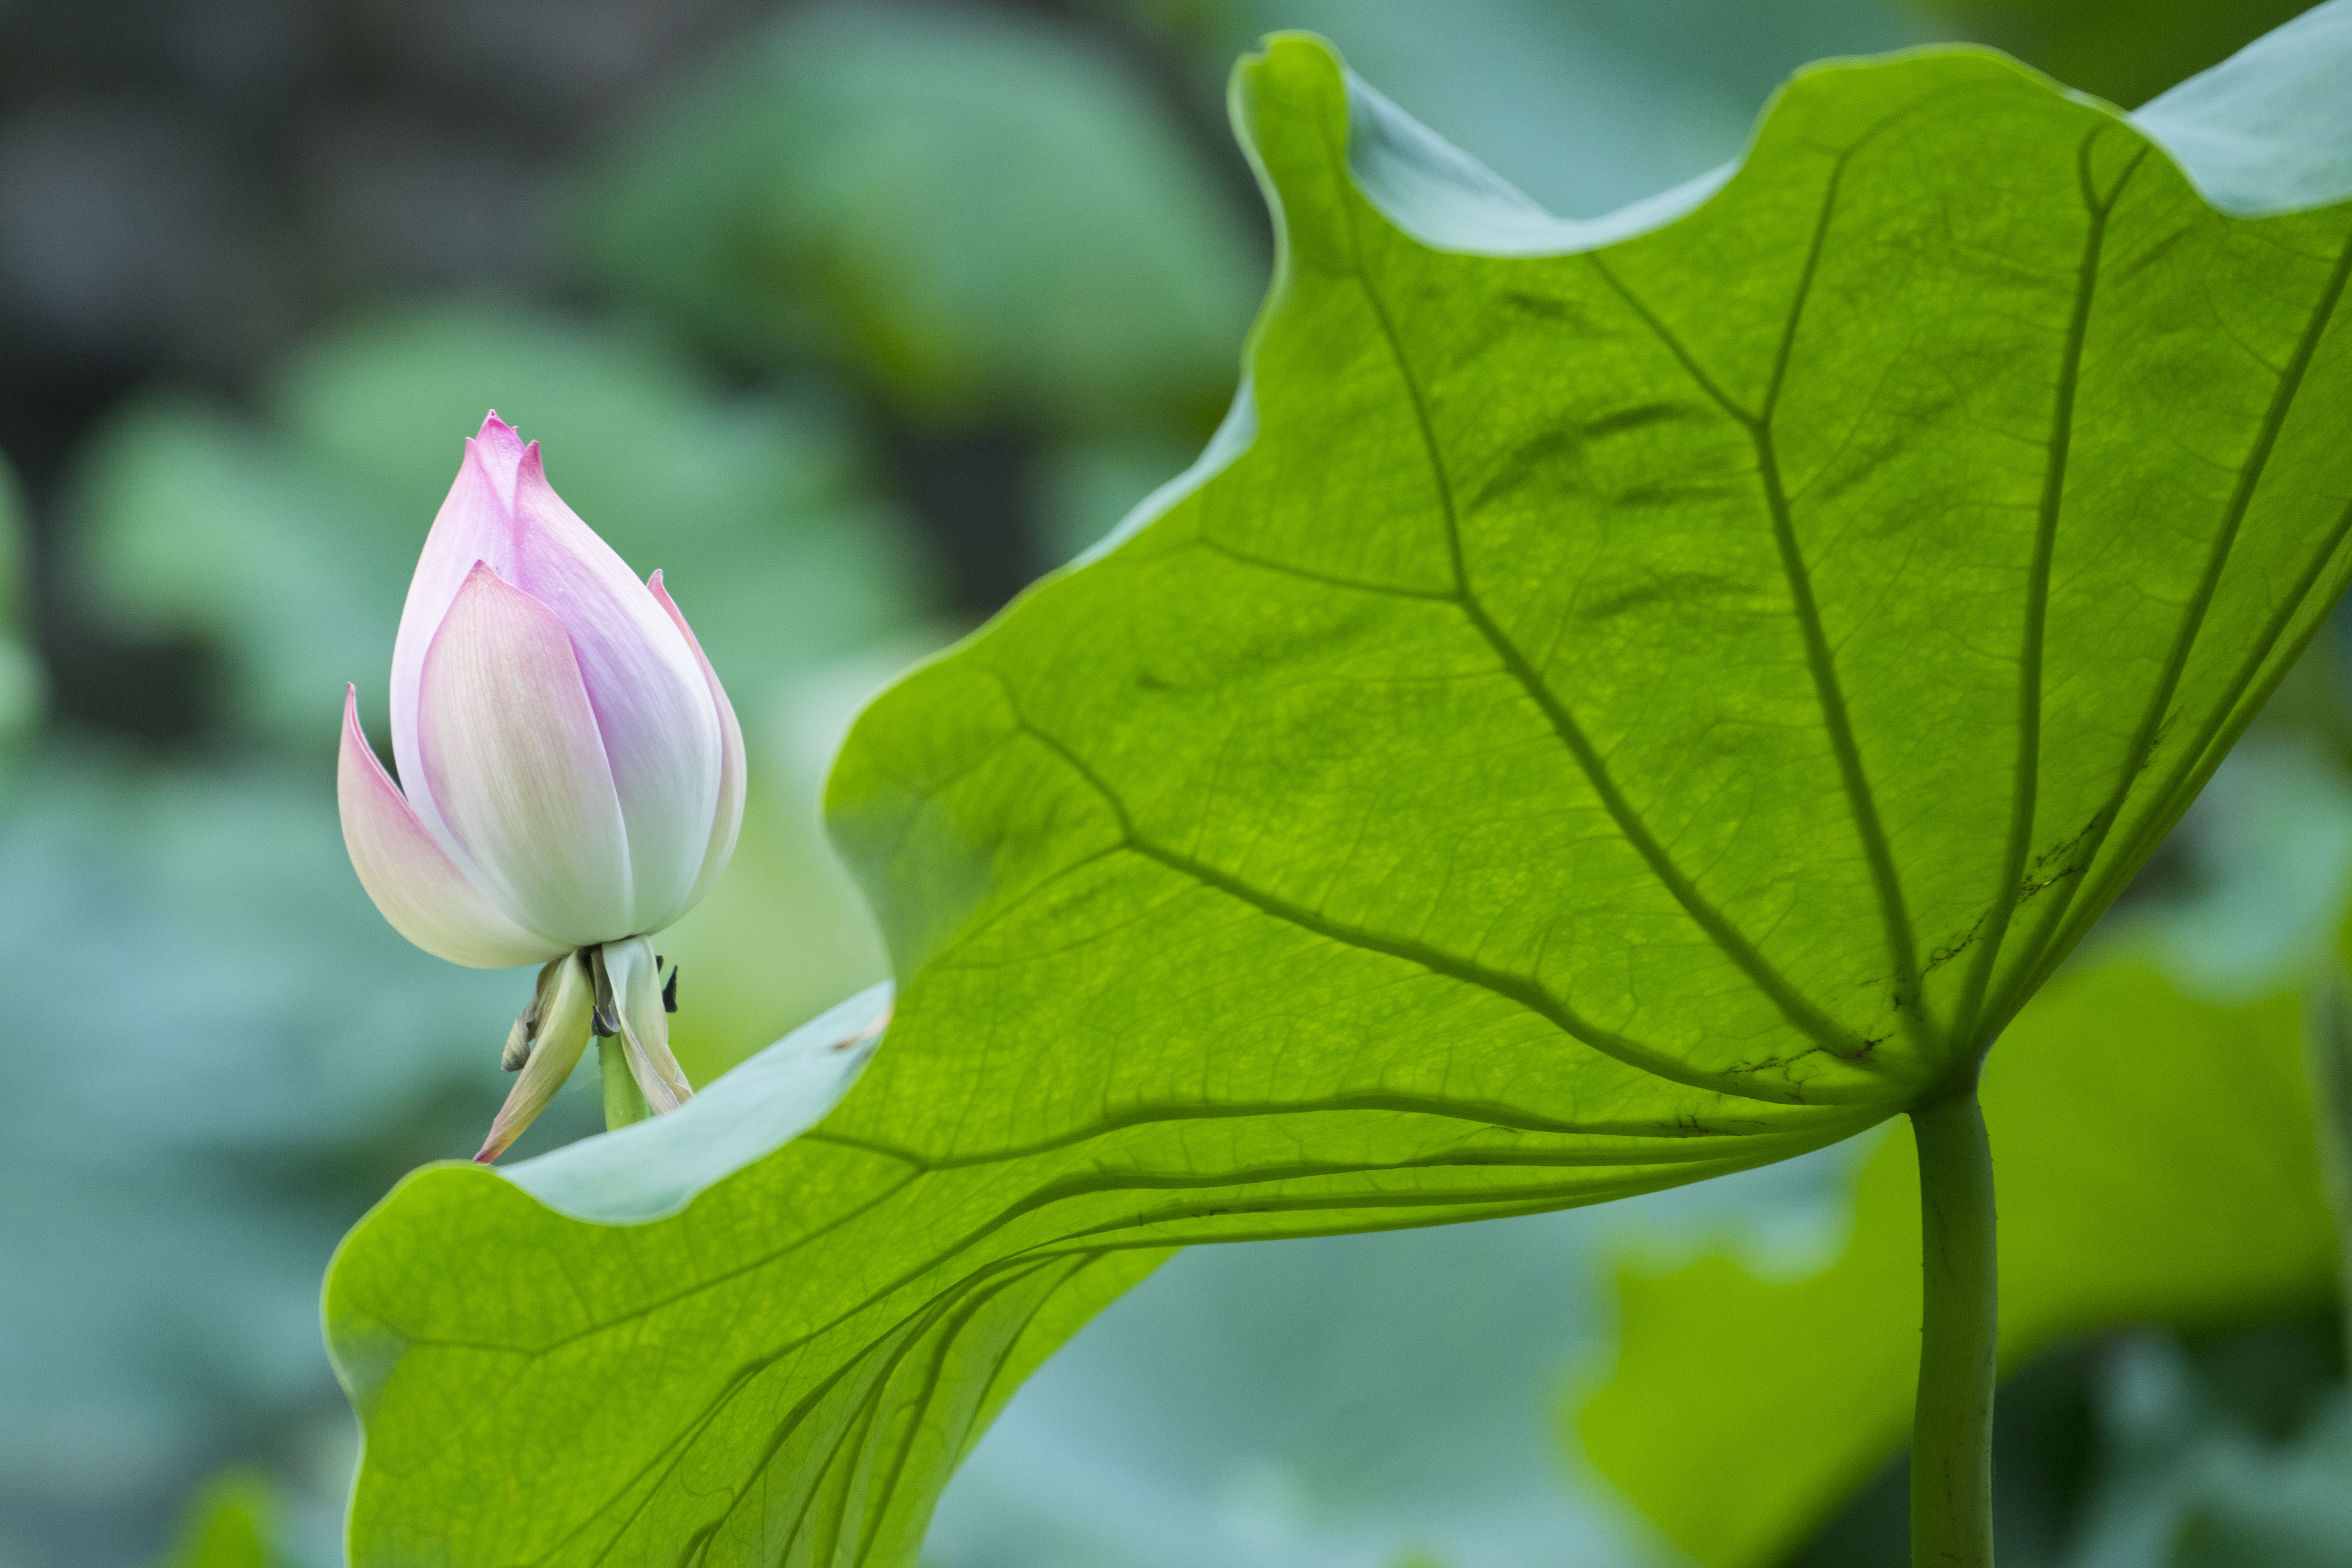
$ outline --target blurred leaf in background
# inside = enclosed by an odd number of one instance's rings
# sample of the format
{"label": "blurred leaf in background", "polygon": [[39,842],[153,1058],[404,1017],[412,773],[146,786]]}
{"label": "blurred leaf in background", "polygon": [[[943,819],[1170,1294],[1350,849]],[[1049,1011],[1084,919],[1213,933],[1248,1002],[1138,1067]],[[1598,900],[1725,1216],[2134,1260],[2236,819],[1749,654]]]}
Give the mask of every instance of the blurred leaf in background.
{"label": "blurred leaf in background", "polygon": [[158,394],[119,410],[83,452],[79,545],[92,598],[113,625],[134,636],[182,637],[218,655],[226,689],[211,694],[239,725],[297,754],[327,755],[320,716],[345,679],[362,682],[363,711],[383,712],[399,597],[424,529],[318,460],[191,398]]}
{"label": "blurred leaf in background", "polygon": [[1187,468],[1197,446],[1165,437],[1139,437],[1065,444],[1046,453],[1040,488],[1040,520],[1050,559],[1056,564],[1069,560],[1107,535],[1137,505]]}
{"label": "blurred leaf in background", "polygon": [[2061,1568],[2328,1568],[2352,1562],[2352,1395],[2325,1353],[2325,1325],[2313,1324],[2302,1346],[2275,1334],[2189,1338],[2163,1331],[2132,1335],[2113,1346],[2099,1369],[2095,1405],[2101,1463],[2089,1489],[2075,1536],[2055,1560]]}
{"label": "blurred leaf in background", "polygon": [[284,1560],[276,1548],[278,1506],[275,1485],[265,1471],[239,1468],[216,1476],[198,1492],[182,1523],[173,1550],[156,1568],[278,1568]]}
{"label": "blurred leaf in background", "polygon": [[653,122],[590,185],[584,206],[588,255],[614,286],[679,321],[723,356],[757,364],[828,363],[908,420],[924,424],[1018,423],[1043,432],[1170,429],[1205,434],[1232,390],[1239,337],[1255,302],[1263,268],[1237,212],[1146,99],[1103,58],[1042,26],[983,9],[901,11],[831,6],[798,13],[725,60],[705,84]]}

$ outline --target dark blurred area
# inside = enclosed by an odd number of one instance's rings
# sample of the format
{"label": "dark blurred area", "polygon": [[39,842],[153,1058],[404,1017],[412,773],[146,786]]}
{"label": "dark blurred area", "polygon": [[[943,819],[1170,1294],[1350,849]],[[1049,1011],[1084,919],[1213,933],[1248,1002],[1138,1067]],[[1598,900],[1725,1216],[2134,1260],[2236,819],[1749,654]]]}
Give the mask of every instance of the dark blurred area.
{"label": "dark blurred area", "polygon": [[[250,409],[272,372],[307,343],[384,300],[483,294],[569,312],[674,307],[697,353],[722,378],[765,378],[793,365],[805,340],[740,342],[738,300],[679,300],[666,257],[625,253],[674,234],[579,244],[580,234],[642,216],[582,211],[582,174],[649,110],[693,87],[782,7],[726,0],[496,5],[110,0],[106,5],[18,5],[0,23],[0,440],[29,502],[37,628],[58,718],[166,745],[200,742],[219,721],[216,660],[201,637],[159,637],[95,613],[67,560],[70,476],[93,428],[138,393],[166,385]],[[846,357],[870,455],[936,559],[933,601],[950,618],[982,616],[1059,558],[1040,529],[1039,421],[1020,397],[996,402],[987,364],[943,406],[919,364],[908,378],[886,362],[898,344],[849,344]],[[1222,21],[1214,8],[1008,2],[908,9],[917,27],[948,28],[947,43],[1018,54],[1008,75],[1044,74],[1047,87],[1132,94],[1154,153],[1200,163],[1193,200],[1213,202],[1240,254],[1265,247],[1263,216],[1192,45]],[[1208,347],[1216,366],[1142,431],[1182,444],[1204,434],[1223,407],[1234,333],[1249,303],[1235,270]],[[1010,142],[965,153],[971,200],[995,178],[985,153],[1062,153],[1049,104],[1037,124],[1006,126]],[[684,153],[767,160],[772,149],[720,146]],[[751,71],[730,84],[739,93],[787,85]],[[960,40],[958,10],[991,18]]]}
{"label": "dark blurred area", "polygon": [[26,489],[34,525],[37,622],[61,716],[156,741],[191,742],[206,728],[206,664],[201,647],[96,626],[58,561],[61,484],[90,426],[135,391],[158,384],[199,387],[232,402],[252,397],[257,377],[307,337],[384,296],[481,286],[555,298],[568,286],[548,241],[549,192],[572,158],[753,18],[756,7],[724,0],[649,5],[305,4],[300,0],[112,0],[98,5],[17,5],[0,18],[0,441]]}
{"label": "dark blurred area", "polygon": [[[1606,212],[1731,158],[1773,83],[1809,58],[1960,38],[2000,44],[2083,89],[2137,104],[2303,8],[2294,0],[1997,0],[1945,6],[1855,0],[1004,0],[804,5],[737,0],[8,0],[0,5],[0,925],[19,977],[0,1113],[0,1568],[262,1561],[329,1563],[355,1439],[317,1342],[314,1289],[334,1238],[409,1167],[467,1151],[505,1089],[494,1062],[524,981],[438,965],[385,930],[341,858],[330,761],[342,681],[377,727],[402,591],[461,441],[492,405],[542,439],[555,484],[641,570],[663,566],[745,715],[756,782],[733,874],[671,942],[689,977],[677,1048],[700,1082],[881,973],[880,950],[816,829],[814,799],[833,743],[865,694],[1092,543],[1195,455],[1224,411],[1269,258],[1269,226],[1223,120],[1223,79],[1234,53],[1277,26],[1326,31],[1384,92],[1558,211]],[[1599,1234],[1517,1228],[1469,1243],[1379,1237],[1171,1274],[1072,1364],[1108,1400],[1201,1321],[1261,1321],[1267,1376],[1225,1383],[1223,1417],[1165,1406],[1202,1467],[1236,1448],[1213,1423],[1282,1399],[1301,1454],[1364,1440],[1332,1388],[1380,1380],[1401,1321],[1428,1320],[1424,1247],[1465,1247],[1467,1277],[1543,1288],[1480,1333],[1524,1337],[1528,1411],[1607,1332]],[[2309,1348],[2303,1321],[2248,1328],[2252,1351],[2086,1345],[2034,1372],[2004,1418],[2022,1563],[2142,1562],[2077,1552],[2089,1477],[2116,1454],[2115,1360],[2168,1356],[2186,1430]],[[1104,1524],[1076,1491],[967,1488],[940,1568],[1242,1563],[1243,1542],[1281,1539],[1287,1565],[1554,1562],[1507,1545],[1455,1562],[1354,1525],[1265,1538],[1259,1470],[1160,1499],[1244,1498],[1181,1542]],[[2333,643],[2281,700],[2297,751],[2287,789],[2339,868],[2347,706]],[[1270,1350],[1327,1339],[1282,1315],[1327,1258],[1364,1268],[1359,1359]],[[1900,1560],[1899,1474],[1855,1500],[1799,1562],[1811,1568]],[[1665,1563],[1585,1489],[1534,1507],[1532,1530],[1574,1516],[1594,1563]],[[1510,1394],[1494,1370],[1420,1380],[1431,1433],[1471,1428]],[[1842,1168],[1729,1194],[1705,1223],[1770,1226]],[[1558,1490],[1570,1468],[1528,1436],[1494,1471]],[[593,1094],[565,1096],[522,1153],[596,1126]],[[228,1556],[173,1526],[208,1483]],[[2159,862],[2185,898],[2210,868],[2186,841]]]}

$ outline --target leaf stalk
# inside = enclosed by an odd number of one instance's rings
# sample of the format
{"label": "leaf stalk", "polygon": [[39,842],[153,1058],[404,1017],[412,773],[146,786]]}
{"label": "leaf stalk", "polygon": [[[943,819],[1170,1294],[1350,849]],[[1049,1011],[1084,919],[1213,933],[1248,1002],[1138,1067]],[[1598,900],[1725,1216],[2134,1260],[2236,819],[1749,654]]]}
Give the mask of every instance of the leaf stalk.
{"label": "leaf stalk", "polygon": [[1917,1147],[1921,1187],[1924,1308],[1911,1466],[1911,1534],[1913,1568],[1991,1568],[1993,1558],[1991,1493],[1991,1436],[1998,1342],[1996,1223],[1992,1162],[1973,1073],[1957,1092],[1910,1111]]}

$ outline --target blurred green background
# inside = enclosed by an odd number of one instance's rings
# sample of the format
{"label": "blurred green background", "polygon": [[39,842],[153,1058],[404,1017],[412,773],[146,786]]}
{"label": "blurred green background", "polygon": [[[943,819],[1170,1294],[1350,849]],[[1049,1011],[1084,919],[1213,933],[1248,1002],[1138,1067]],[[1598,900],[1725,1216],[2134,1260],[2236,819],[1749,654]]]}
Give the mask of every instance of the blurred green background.
{"label": "blurred green background", "polygon": [[[341,852],[331,781],[341,682],[381,737],[392,637],[414,556],[467,435],[491,405],[543,443],[555,484],[641,572],[661,567],[742,711],[755,769],[742,848],[718,892],[663,943],[683,964],[678,1054],[700,1083],[882,973],[878,944],[816,829],[816,791],[841,730],[874,688],[1094,541],[1194,455],[1223,410],[1268,258],[1267,224],[1223,121],[1223,76],[1235,53],[1277,26],[1323,31],[1386,94],[1559,213],[1595,216],[1732,158],[1775,82],[1805,59],[1959,38],[1990,43],[2130,107],[2303,8],[2289,0],[984,0],[919,5],[635,0],[21,0],[0,10],[0,922],[14,984],[0,1131],[0,1568],[331,1563],[356,1437],[318,1342],[315,1289],[334,1239],[406,1168],[470,1152],[505,1089],[497,1051],[529,976],[460,971],[408,948],[373,911]],[[1868,1283],[1870,1149],[1845,1149],[1708,1187],[1540,1220],[1185,1254],[1087,1331],[1019,1397],[946,1499],[928,1556],[940,1568],[1666,1568],[1707,1539],[1722,1499],[1643,1489],[1642,1464],[1762,1429],[1799,1453],[1885,1375],[1840,1349],[1753,1413],[1713,1409],[1667,1327],[1703,1336],[1725,1289],[1800,1319],[1824,1279]],[[2003,1408],[2004,1563],[2082,1567],[2352,1562],[2352,1436],[2333,1287],[2298,1261],[2259,1290],[2116,1288],[2019,1369]],[[2327,943],[2352,881],[2352,641],[2333,628],[2129,901],[2115,938],[2216,1007],[2251,1005]],[[1747,1561],[1822,1568],[1904,1562],[1895,1440],[1875,1436],[1813,1473],[1783,1465],[1772,1544]],[[517,1156],[594,1129],[595,1092],[563,1096]],[[2309,1136],[2299,1087],[2245,1113],[2271,1139]]]}

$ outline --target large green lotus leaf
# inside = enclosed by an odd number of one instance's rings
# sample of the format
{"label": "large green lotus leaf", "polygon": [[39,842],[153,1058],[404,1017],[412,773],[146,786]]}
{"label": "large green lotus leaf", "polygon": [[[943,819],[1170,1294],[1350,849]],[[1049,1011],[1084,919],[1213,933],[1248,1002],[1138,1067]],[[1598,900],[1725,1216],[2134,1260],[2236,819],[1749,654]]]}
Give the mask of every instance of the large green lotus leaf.
{"label": "large green lotus leaf", "polygon": [[1739,170],[1608,225],[1552,221],[1349,80],[1323,46],[1290,37],[1242,68],[1237,112],[1282,219],[1283,266],[1250,354],[1254,388],[1201,466],[1112,544],[870,708],[835,768],[831,823],[877,901],[905,989],[887,1049],[838,1111],[667,1218],[621,1226],[567,1216],[491,1172],[445,1165],[414,1175],[350,1237],[328,1283],[328,1329],[368,1434],[352,1521],[358,1563],[912,1562],[937,1487],[1022,1373],[1172,1245],[1436,1223],[1591,1203],[1779,1159],[1853,1133],[1965,1070],[2172,822],[2344,580],[2352,368],[2331,317],[2351,261],[2352,212],[2224,216],[2124,121],[1992,56],[1955,52],[1808,71],[1780,98]]}
{"label": "large green lotus leaf", "polygon": [[[2161,972],[2126,952],[2059,977],[2019,1016],[1989,1061],[1983,1090],[2000,1181],[2001,1357],[2010,1367],[2070,1335],[2143,1321],[2206,1327],[2307,1308],[2328,1298],[2336,1250],[2322,1183],[2305,1066],[2305,997],[2292,991],[2236,1006],[2184,996]],[[1889,1135],[1861,1171],[1850,1241],[1827,1267],[1801,1278],[1763,1279],[1725,1255],[1661,1269],[1633,1264],[1620,1276],[1623,1333],[1617,1364],[1577,1417],[1586,1453],[1668,1537],[1707,1568],[1763,1568],[1780,1560],[1899,1448],[1910,1421],[1920,1305],[1918,1179],[1912,1140]]]}
{"label": "large green lotus leaf", "polygon": [[[2221,216],[2126,123],[1991,57],[1955,52],[1800,76],[1735,178],[1679,222],[1573,255],[1464,255],[1466,247],[1556,251],[1600,235],[1437,182],[1441,157],[1395,116],[1360,115],[1349,178],[1343,83],[1325,53],[1292,39],[1243,75],[1244,101],[1285,221],[1285,271],[1254,350],[1255,392],[1215,469],[1107,555],[1037,591],[987,635],[886,695],[861,724],[832,786],[834,828],[874,892],[909,987],[900,1029],[958,1042],[893,1056],[957,1109],[1021,1100],[1039,1135],[1081,1135],[1106,1105],[1280,1103],[1284,1081],[1479,1106],[1520,1157],[1580,1156],[1560,1191],[1687,1178],[1875,1121],[1974,1059],[2174,820],[2342,583],[2352,465],[2338,439],[2352,377],[2332,315],[2352,258],[2341,208],[2257,220]],[[869,1090],[846,1115],[904,1140],[919,1102]],[[1391,222],[1378,196],[1450,244],[1443,250]],[[1040,1063],[1036,1036],[1078,1042]]]}

